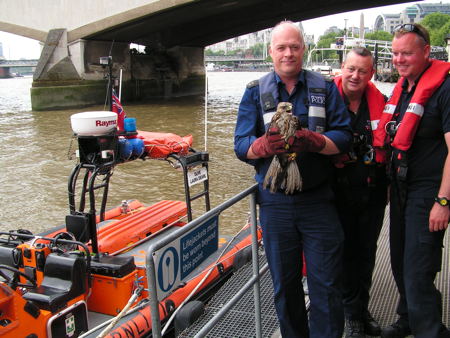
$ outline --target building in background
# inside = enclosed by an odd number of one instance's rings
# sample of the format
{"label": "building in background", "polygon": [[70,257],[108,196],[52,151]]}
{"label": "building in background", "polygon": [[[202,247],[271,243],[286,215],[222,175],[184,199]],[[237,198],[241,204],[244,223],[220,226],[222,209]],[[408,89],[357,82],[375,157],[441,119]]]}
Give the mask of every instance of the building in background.
{"label": "building in background", "polygon": [[[373,31],[384,31],[392,33],[395,26],[400,24],[420,22],[426,15],[437,12],[450,15],[450,4],[435,3],[431,4],[422,4],[418,3],[407,7],[401,13],[395,14],[380,14],[376,19],[373,27]],[[244,51],[259,43],[268,44],[270,40],[271,29],[268,29],[244,35],[211,45],[206,48],[215,53],[222,51],[227,55],[230,51],[234,51],[240,49]],[[345,27],[347,36],[361,36],[360,32],[361,27]],[[338,33],[343,29],[336,26],[331,26],[325,30],[324,35],[331,33]],[[314,35],[304,35],[306,46],[314,44]],[[368,33],[372,30],[364,26],[364,33]],[[302,24],[298,23],[299,27],[303,30]]]}
{"label": "building in background", "polygon": [[401,13],[397,14],[381,14],[376,18],[374,26],[374,31],[386,31],[392,33],[395,27],[400,24],[409,23],[413,23],[420,22],[426,15],[437,12],[450,15],[450,4],[435,3],[433,4],[419,4],[421,3],[406,7]]}
{"label": "building in background", "polygon": [[259,43],[268,43],[270,39],[270,35],[271,29],[268,29],[260,31],[243,35],[233,38],[205,47],[216,53],[222,51],[227,55],[230,51],[239,49],[244,51]]}
{"label": "building in background", "polygon": [[324,35],[326,35],[330,33],[338,33],[343,29],[336,27],[338,26],[331,26],[324,31]]}
{"label": "building in background", "polygon": [[[267,29],[256,32],[247,34],[226,40],[206,47],[208,49],[215,53],[222,51],[227,55],[230,51],[234,51],[239,49],[244,51],[250,48],[259,43],[266,45],[270,43],[270,39],[272,28]],[[305,35],[305,44],[314,43],[314,35]],[[302,31],[304,32],[301,22],[297,23]]]}

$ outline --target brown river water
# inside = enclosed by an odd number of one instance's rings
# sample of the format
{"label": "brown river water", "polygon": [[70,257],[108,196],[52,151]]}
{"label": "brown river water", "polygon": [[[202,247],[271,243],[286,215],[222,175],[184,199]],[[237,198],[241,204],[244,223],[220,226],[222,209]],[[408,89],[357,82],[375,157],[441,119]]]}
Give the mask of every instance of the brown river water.
{"label": "brown river water", "polygon": [[[37,112],[31,110],[30,95],[31,77],[8,79],[0,79],[0,231],[24,228],[36,233],[63,223],[66,216],[69,212],[67,187],[69,174],[76,163],[75,156],[70,160],[68,155],[77,147],[70,125],[70,116],[76,112],[104,110],[103,105],[81,109]],[[216,206],[253,184],[253,169],[235,158],[233,147],[233,136],[237,109],[246,83],[259,77],[264,73],[246,72],[209,72],[208,77],[208,98],[201,97],[160,100],[143,104],[123,104],[127,117],[135,117],[138,130],[175,133],[181,136],[192,134],[194,138],[193,149],[205,150],[205,101],[207,105],[207,150],[210,154],[209,170],[211,206]],[[166,161],[150,160],[135,160],[115,167],[110,186],[108,207],[118,206],[123,199],[138,199],[146,204],[151,204],[164,199],[184,200],[184,193],[182,173],[169,165]],[[248,216],[248,198],[223,213],[220,219],[221,233],[233,234],[244,225]],[[204,210],[202,201],[196,200],[193,204],[195,217]],[[386,95],[393,88],[391,84],[376,83]]]}

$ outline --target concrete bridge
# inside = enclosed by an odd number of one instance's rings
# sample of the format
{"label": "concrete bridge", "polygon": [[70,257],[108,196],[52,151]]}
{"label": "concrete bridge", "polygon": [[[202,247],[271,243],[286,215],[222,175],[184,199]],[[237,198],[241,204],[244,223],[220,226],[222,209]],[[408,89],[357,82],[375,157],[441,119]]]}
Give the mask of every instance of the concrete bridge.
{"label": "concrete bridge", "polygon": [[11,74],[11,69],[17,70],[18,69],[25,69],[27,73],[29,72],[30,74],[34,73],[36,67],[38,62],[38,60],[0,60],[0,78],[8,78],[13,76],[12,72]]}
{"label": "concrete bridge", "polygon": [[[98,0],[58,1],[50,0],[1,0],[0,5],[0,30],[38,40],[43,43],[43,50],[35,72],[32,91],[32,106],[34,110],[74,107],[105,102],[105,70],[99,62],[99,57],[112,55],[115,76],[123,68],[124,100],[199,94],[204,92],[204,59],[203,50],[205,46],[233,37],[267,28],[286,18],[295,21],[299,21],[335,13],[402,2],[397,0],[374,0],[369,3],[356,0],[254,0],[241,1],[231,0],[127,0],[120,1]],[[130,42],[146,46],[147,51],[145,55],[130,52]]]}

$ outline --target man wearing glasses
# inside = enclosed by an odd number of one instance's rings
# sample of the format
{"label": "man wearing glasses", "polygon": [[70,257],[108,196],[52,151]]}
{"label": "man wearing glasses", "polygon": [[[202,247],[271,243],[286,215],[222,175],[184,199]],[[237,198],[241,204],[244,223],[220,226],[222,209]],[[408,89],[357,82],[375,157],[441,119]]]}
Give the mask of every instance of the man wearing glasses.
{"label": "man wearing glasses", "polygon": [[400,297],[397,309],[399,320],[382,330],[382,338],[405,337],[411,333],[417,338],[433,338],[450,337],[450,331],[442,324],[442,301],[440,292],[435,288],[434,281],[437,273],[441,268],[443,238],[449,222],[450,214],[449,206],[450,192],[450,63],[430,59],[430,42],[429,35],[425,28],[418,24],[405,24],[396,27],[392,44],[393,63],[401,76],[385,108],[374,136],[374,146],[383,147],[387,145],[391,152],[390,237],[391,266]]}

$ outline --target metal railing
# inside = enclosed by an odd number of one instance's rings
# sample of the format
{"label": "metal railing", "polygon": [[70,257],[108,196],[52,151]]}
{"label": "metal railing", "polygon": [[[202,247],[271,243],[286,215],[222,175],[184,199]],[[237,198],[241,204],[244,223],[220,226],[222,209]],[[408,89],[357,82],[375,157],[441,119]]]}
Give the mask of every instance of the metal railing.
{"label": "metal railing", "polygon": [[252,56],[248,57],[235,55],[219,55],[217,56],[205,56],[205,62],[209,62],[230,61],[244,61],[249,62],[258,61],[262,62],[266,60],[266,58],[262,56]]}
{"label": "metal railing", "polygon": [[146,257],[147,277],[149,292],[149,301],[151,313],[152,327],[152,337],[158,338],[162,337],[161,323],[159,312],[157,291],[156,268],[154,257],[157,251],[205,222],[218,215],[238,202],[250,195],[250,216],[252,240],[252,255],[253,273],[252,277],[238,293],[203,327],[201,331],[197,333],[196,337],[204,337],[225,314],[230,310],[233,305],[237,303],[242,296],[247,291],[253,286],[254,292],[256,331],[256,337],[262,337],[261,322],[261,315],[260,292],[259,277],[269,269],[266,263],[261,270],[259,269],[258,252],[257,218],[256,213],[256,196],[257,184],[255,184],[216,207],[207,212],[198,218],[190,222],[176,231],[150,245],[147,251]]}

